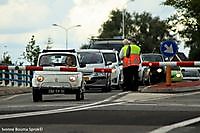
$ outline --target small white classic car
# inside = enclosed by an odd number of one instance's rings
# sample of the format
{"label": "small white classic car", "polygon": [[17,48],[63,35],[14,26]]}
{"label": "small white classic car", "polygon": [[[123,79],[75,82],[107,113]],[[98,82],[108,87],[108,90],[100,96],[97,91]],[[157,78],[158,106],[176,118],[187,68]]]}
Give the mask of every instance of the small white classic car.
{"label": "small white classic car", "polygon": [[[33,101],[35,102],[42,101],[42,95],[45,94],[76,94],[76,100],[83,100],[84,98],[84,91],[85,83],[84,81],[82,72],[78,72],[60,71],[35,71],[33,75],[32,84],[32,89]],[[43,52],[39,55],[38,60],[37,66],[40,66],[44,68],[57,68],[61,67],[78,68],[80,67],[76,52],[72,50],[43,50]]]}

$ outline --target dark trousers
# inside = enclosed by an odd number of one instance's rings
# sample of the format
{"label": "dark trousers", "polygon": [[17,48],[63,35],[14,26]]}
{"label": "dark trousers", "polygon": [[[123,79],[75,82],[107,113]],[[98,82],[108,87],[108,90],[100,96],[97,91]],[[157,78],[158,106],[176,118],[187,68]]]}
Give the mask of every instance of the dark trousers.
{"label": "dark trousers", "polygon": [[123,68],[124,81],[123,86],[123,91],[129,91],[129,90],[133,91],[137,91],[138,89],[139,84],[138,81],[139,76],[138,75],[138,70],[139,66],[128,66],[130,67]]}

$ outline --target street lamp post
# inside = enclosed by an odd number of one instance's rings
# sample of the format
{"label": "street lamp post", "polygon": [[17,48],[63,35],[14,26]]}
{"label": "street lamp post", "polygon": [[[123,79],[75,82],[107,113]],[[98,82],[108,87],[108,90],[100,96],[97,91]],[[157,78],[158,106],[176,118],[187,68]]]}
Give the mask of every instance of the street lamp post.
{"label": "street lamp post", "polygon": [[[122,16],[122,32],[123,36],[122,34],[122,39],[126,38],[125,37],[125,15],[126,11],[123,5]],[[130,2],[133,2],[135,0],[131,0],[127,1],[124,5]]]}
{"label": "street lamp post", "polygon": [[80,25],[76,25],[66,28],[60,25],[56,24],[52,24],[53,26],[57,26],[65,30],[66,36],[66,49],[68,49],[68,31],[73,28],[82,26]]}

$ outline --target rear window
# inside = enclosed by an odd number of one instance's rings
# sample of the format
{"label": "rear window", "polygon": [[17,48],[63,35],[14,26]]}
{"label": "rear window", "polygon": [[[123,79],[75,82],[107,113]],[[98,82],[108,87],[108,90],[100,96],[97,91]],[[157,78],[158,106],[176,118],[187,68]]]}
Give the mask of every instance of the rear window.
{"label": "rear window", "polygon": [[76,59],[74,55],[66,54],[45,54],[47,55],[42,55],[39,60],[39,66],[67,66],[67,65],[75,67],[77,65],[76,63]]}

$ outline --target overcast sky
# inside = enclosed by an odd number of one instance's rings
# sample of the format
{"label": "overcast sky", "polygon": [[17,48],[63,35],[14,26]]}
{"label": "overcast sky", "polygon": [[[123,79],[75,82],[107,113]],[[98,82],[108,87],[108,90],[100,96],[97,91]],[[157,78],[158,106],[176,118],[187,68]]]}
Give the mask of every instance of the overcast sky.
{"label": "overcast sky", "polygon": [[0,23],[0,54],[2,55],[3,51],[7,51],[11,56],[12,60],[16,61],[20,56],[25,49],[26,45],[30,40],[32,35],[35,35],[36,42],[42,49],[46,47],[46,43],[49,37],[51,37],[53,42],[52,48],[65,48],[65,38],[66,40],[65,32],[62,28],[51,25],[55,23],[67,28],[77,25],[81,25],[81,27],[75,27],[68,30],[68,42],[69,48],[79,48],[83,44],[87,43],[90,36],[98,35],[98,30],[103,23],[107,20],[111,10],[118,8],[120,9],[125,8],[130,12],[136,11],[140,13],[144,11],[150,12],[154,16],[158,16],[162,19],[165,19],[174,13],[174,9],[166,6],[160,5],[164,0],[137,0],[133,1],[129,0],[0,0],[0,12],[1,16]]}

